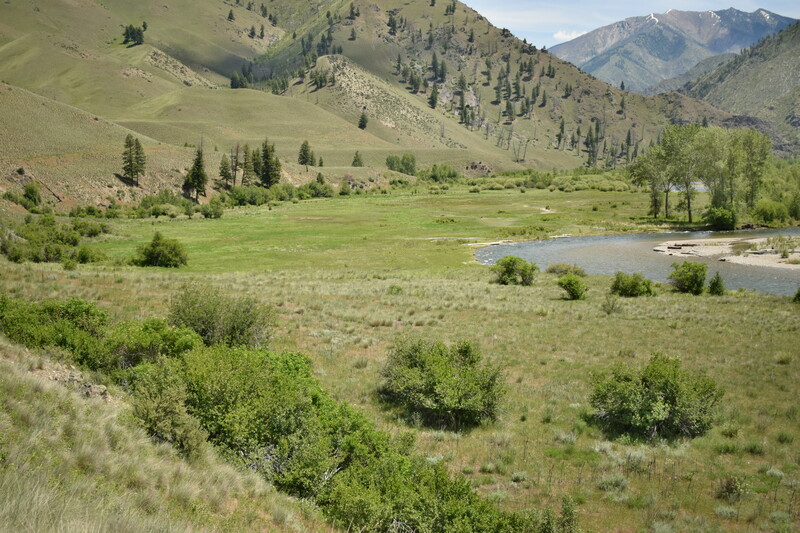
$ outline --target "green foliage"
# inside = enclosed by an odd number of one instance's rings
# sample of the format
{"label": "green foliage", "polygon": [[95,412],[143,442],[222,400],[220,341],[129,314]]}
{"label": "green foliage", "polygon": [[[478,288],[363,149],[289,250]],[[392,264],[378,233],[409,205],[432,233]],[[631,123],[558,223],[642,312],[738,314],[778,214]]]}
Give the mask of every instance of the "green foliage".
{"label": "green foliage", "polygon": [[197,333],[207,345],[223,344],[230,346],[249,346],[254,347],[267,345],[273,333],[275,325],[274,311],[272,307],[264,304],[252,296],[242,296],[228,295],[209,285],[194,284],[183,286],[173,298],[170,306],[169,321],[173,326],[189,328]]}
{"label": "green foliage", "polygon": [[71,298],[65,301],[49,300],[38,303],[32,303],[21,300],[2,297],[0,301],[0,331],[13,342],[32,348],[56,347],[65,349],[75,355],[77,362],[82,363],[101,349],[99,340],[108,320],[107,314],[92,303],[76,298]]}
{"label": "green foliage", "polygon": [[209,203],[204,205],[200,207],[200,211],[204,218],[216,219],[221,218],[224,212],[224,207],[222,202],[219,197],[213,197]]}
{"label": "green foliage", "polygon": [[682,264],[672,263],[672,272],[667,276],[674,287],[680,292],[698,295],[703,293],[707,269],[707,265],[704,263],[685,261]]}
{"label": "green foliage", "polygon": [[421,176],[426,179],[436,182],[447,182],[454,181],[462,176],[453,168],[447,165],[441,165],[435,164],[429,169],[421,172]]}
{"label": "green foliage", "polygon": [[625,297],[654,296],[655,292],[651,280],[647,279],[640,273],[628,274],[621,272],[617,272],[610,288],[611,293]]}
{"label": "green foliage", "polygon": [[547,266],[546,272],[548,273],[555,274],[561,276],[568,274],[574,274],[581,277],[586,277],[586,273],[584,269],[576,265],[572,265],[565,263],[553,263]]}
{"label": "green foliage", "polygon": [[613,433],[622,433],[651,440],[657,438],[694,437],[703,434],[711,426],[714,408],[723,394],[712,379],[699,372],[682,370],[678,359],[658,354],[653,356],[647,366],[640,370],[619,365],[609,374],[595,379],[590,402],[596,410],[595,417],[605,428]]}
{"label": "green foliage", "polygon": [[167,189],[163,189],[154,195],[148,195],[143,197],[140,202],[138,207],[134,208],[132,215],[143,218],[145,217],[176,216],[180,213],[185,212],[187,208],[192,208],[193,205],[191,201]]}
{"label": "green foliage", "polygon": [[163,357],[154,362],[138,366],[130,375],[131,402],[133,413],[150,437],[156,441],[169,443],[186,456],[190,458],[198,456],[205,445],[207,434],[202,428],[199,420],[187,412],[186,403],[188,396],[186,385],[180,371],[180,363]]}
{"label": "green foliage", "polygon": [[793,302],[796,303],[800,304],[800,287],[798,287],[798,289],[794,297],[793,298]]}
{"label": "green foliage", "polygon": [[721,207],[709,207],[703,214],[702,218],[705,224],[709,226],[713,230],[719,231],[736,229],[738,218],[736,213],[734,210]]}
{"label": "green foliage", "polygon": [[202,148],[198,148],[195,154],[195,158],[191,168],[187,174],[183,185],[185,189],[191,190],[195,191],[196,199],[201,193],[205,195],[208,178],[204,168],[203,152]]}
{"label": "green foliage", "polygon": [[23,192],[23,198],[27,200],[34,206],[39,206],[42,201],[40,193],[39,186],[34,182],[30,182],[25,185]]}
{"label": "green foliage", "polygon": [[142,363],[153,363],[159,356],[174,357],[202,345],[202,340],[197,333],[188,328],[174,328],[169,326],[166,320],[159,318],[149,318],[142,321],[129,321],[116,323],[108,332],[103,339],[102,361],[99,357],[97,361],[89,365],[92,369],[101,369],[108,372],[136,366]]}
{"label": "green foliage", "polygon": [[789,217],[789,213],[787,207],[782,203],[771,200],[764,199],[759,201],[756,205],[753,213],[756,219],[766,224],[770,224],[774,222],[785,222]]}
{"label": "green foliage", "polygon": [[504,391],[500,368],[482,362],[482,356],[469,342],[463,341],[449,347],[441,342],[428,342],[421,339],[400,339],[390,347],[386,366],[382,371],[383,382],[379,390],[385,397],[407,409],[409,413],[419,415],[426,424],[454,428],[468,427],[496,419]]}
{"label": "green foliage", "polygon": [[350,185],[349,180],[345,179],[343,179],[340,185],[339,192],[338,194],[341,196],[349,196],[352,192],[351,186]]}
{"label": "green foliage", "polygon": [[532,285],[535,278],[535,274],[540,268],[534,263],[530,263],[518,257],[512,256],[506,256],[497,261],[495,265],[491,267],[496,276],[496,283],[504,285],[519,285],[528,286]]}
{"label": "green foliage", "polygon": [[75,220],[70,224],[59,225],[53,216],[48,214],[37,218],[29,215],[22,224],[15,227],[15,235],[4,233],[0,235],[0,252],[13,262],[62,262],[67,260],[82,263],[94,262],[103,260],[104,256],[101,252],[81,243],[82,237],[94,237],[110,231],[108,225],[84,220]]}
{"label": "green foliage", "polygon": [[[362,112],[359,119],[358,126],[359,128],[363,130],[367,128],[368,122],[368,118],[366,114],[366,112]],[[350,40],[355,40],[355,34],[353,29],[352,37],[353,38]]]}
{"label": "green foliage", "polygon": [[726,294],[726,288],[722,277],[718,271],[709,281],[708,287],[708,291],[710,295],[720,296]]}
{"label": "green foliage", "polygon": [[182,244],[176,240],[163,237],[160,232],[156,232],[153,237],[150,243],[140,246],[137,251],[137,255],[132,259],[132,263],[138,266],[150,266],[176,268],[187,264],[188,258],[185,250]]}
{"label": "green foliage", "polygon": [[578,276],[574,274],[567,274],[559,279],[557,283],[566,293],[566,298],[570,300],[580,300],[585,298],[587,287],[585,282]]}
{"label": "green foliage", "polygon": [[351,165],[353,167],[363,167],[364,165],[363,159],[359,151],[356,151],[353,158]]}
{"label": "green foliage", "polygon": [[416,175],[416,159],[414,154],[402,154],[402,157],[396,156],[388,156],[386,160],[386,165],[389,170],[400,172],[409,175]]}

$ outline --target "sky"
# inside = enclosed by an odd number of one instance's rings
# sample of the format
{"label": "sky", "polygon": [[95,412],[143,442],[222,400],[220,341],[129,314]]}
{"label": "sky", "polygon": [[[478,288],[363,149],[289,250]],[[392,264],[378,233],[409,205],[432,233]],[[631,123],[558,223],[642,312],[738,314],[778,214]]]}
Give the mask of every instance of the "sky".
{"label": "sky", "polygon": [[800,0],[731,1],[723,0],[717,2],[701,0],[641,0],[634,2],[583,0],[562,0],[548,2],[527,0],[461,0],[486,17],[497,27],[509,29],[515,36],[539,47],[544,46],[550,47],[592,30],[632,16],[643,16],[653,13],[663,13],[670,9],[693,11],[721,10],[731,7],[748,12],[762,8],[780,15],[800,19]]}

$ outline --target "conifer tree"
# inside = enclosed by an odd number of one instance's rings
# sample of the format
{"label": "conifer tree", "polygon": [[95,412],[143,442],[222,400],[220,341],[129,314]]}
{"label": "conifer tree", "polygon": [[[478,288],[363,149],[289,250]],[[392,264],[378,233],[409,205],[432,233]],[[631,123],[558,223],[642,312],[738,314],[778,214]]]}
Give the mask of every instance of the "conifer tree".
{"label": "conifer tree", "polygon": [[232,178],[232,174],[230,162],[228,156],[225,154],[223,154],[220,162],[219,173],[220,179],[224,181],[226,188],[229,187],[229,183]]}
{"label": "conifer tree", "polygon": [[196,191],[195,192],[195,199],[198,200],[201,192],[204,196],[206,193],[206,186],[208,179],[207,175],[204,169],[203,150],[198,147],[192,167],[186,177],[184,184],[184,188]]}
{"label": "conifer tree", "polygon": [[354,157],[351,166],[356,167],[363,167],[364,165],[362,157],[359,151],[355,151]]}
{"label": "conifer tree", "polygon": [[123,156],[123,164],[122,168],[124,176],[134,180],[135,170],[136,172],[135,153],[135,142],[132,134],[128,134],[125,138]]}
{"label": "conifer tree", "polygon": [[358,127],[363,130],[366,129],[368,122],[368,118],[365,111],[364,113],[363,110],[359,119]]}
{"label": "conifer tree", "polygon": [[250,150],[249,145],[244,145],[243,150],[243,162],[242,167],[243,171],[242,180],[242,185],[249,185],[252,181],[254,177],[254,173],[252,157]]}
{"label": "conifer tree", "polygon": [[298,164],[307,166],[311,164],[312,153],[310,147],[309,143],[306,139],[301,145],[298,156]]}
{"label": "conifer tree", "polygon": [[134,138],[134,148],[135,174],[134,178],[138,187],[139,185],[139,176],[144,175],[145,171],[146,163],[146,157],[144,152],[143,147],[138,138]]}
{"label": "conifer tree", "polygon": [[438,103],[439,92],[438,87],[436,83],[434,83],[431,92],[429,99],[429,105],[433,108],[435,109]]}
{"label": "conifer tree", "polygon": [[230,10],[229,11],[229,15],[228,13],[227,20],[230,21],[234,21],[235,19],[235,17],[232,9]]}
{"label": "conifer tree", "polygon": [[281,165],[278,159],[274,145],[265,140],[262,145],[262,171],[259,176],[263,185],[268,188],[276,184],[280,181],[281,171]]}

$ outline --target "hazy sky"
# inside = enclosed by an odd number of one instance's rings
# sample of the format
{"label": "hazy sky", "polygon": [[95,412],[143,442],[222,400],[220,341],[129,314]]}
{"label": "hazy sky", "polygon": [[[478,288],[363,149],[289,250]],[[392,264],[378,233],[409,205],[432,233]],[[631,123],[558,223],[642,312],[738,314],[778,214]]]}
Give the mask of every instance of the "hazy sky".
{"label": "hazy sky", "polygon": [[800,19],[800,0],[788,0],[738,1],[725,3],[701,0],[690,1],[680,0],[642,0],[638,2],[599,2],[595,0],[562,0],[549,2],[526,0],[461,0],[488,18],[495,26],[509,29],[518,37],[540,47],[544,45],[549,47],[578,36],[583,33],[629,17],[646,15],[652,13],[662,13],[670,9],[693,11],[719,10],[731,7],[748,12],[762,8],[780,15]]}

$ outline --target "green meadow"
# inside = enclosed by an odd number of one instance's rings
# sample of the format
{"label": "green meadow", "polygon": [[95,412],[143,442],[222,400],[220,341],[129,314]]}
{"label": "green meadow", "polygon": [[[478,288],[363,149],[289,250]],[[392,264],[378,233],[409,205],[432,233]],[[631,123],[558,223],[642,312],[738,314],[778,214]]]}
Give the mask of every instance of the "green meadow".
{"label": "green meadow", "polygon": [[[474,261],[472,244],[553,236],[667,229],[645,217],[648,199],[644,193],[499,189],[472,193],[462,184],[447,188],[426,188],[229,210],[218,220],[175,218],[112,221],[113,233],[96,244],[108,255],[105,263],[68,272],[57,265],[4,263],[0,288],[10,295],[35,299],[74,296],[95,301],[116,319],[165,316],[171,298],[190,280],[210,284],[228,293],[251,295],[276,307],[280,319],[273,349],[302,351],[313,359],[315,376],[334,397],[355,406],[380,427],[394,433],[413,430],[418,452],[465,475],[479,492],[505,509],[557,507],[564,494],[575,498],[582,528],[601,531],[788,531],[797,526],[798,477],[800,470],[800,413],[796,392],[800,363],[796,342],[800,329],[800,307],[789,298],[748,292],[731,292],[719,297],[676,294],[667,285],[657,285],[657,296],[617,300],[618,309],[608,310],[609,276],[589,276],[586,300],[565,301],[555,274],[539,273],[531,287],[492,284],[492,271]],[[502,365],[507,392],[498,422],[461,432],[411,426],[375,395],[388,346],[400,336],[473,341],[487,358]],[[685,369],[707,372],[726,391],[710,432],[692,440],[645,442],[609,437],[591,423],[589,398],[593,376],[618,364],[640,368],[657,352],[680,358]],[[133,267],[124,264],[156,231],[184,243],[190,264],[178,270]],[[737,501],[717,497],[731,479],[745,487]]]}

